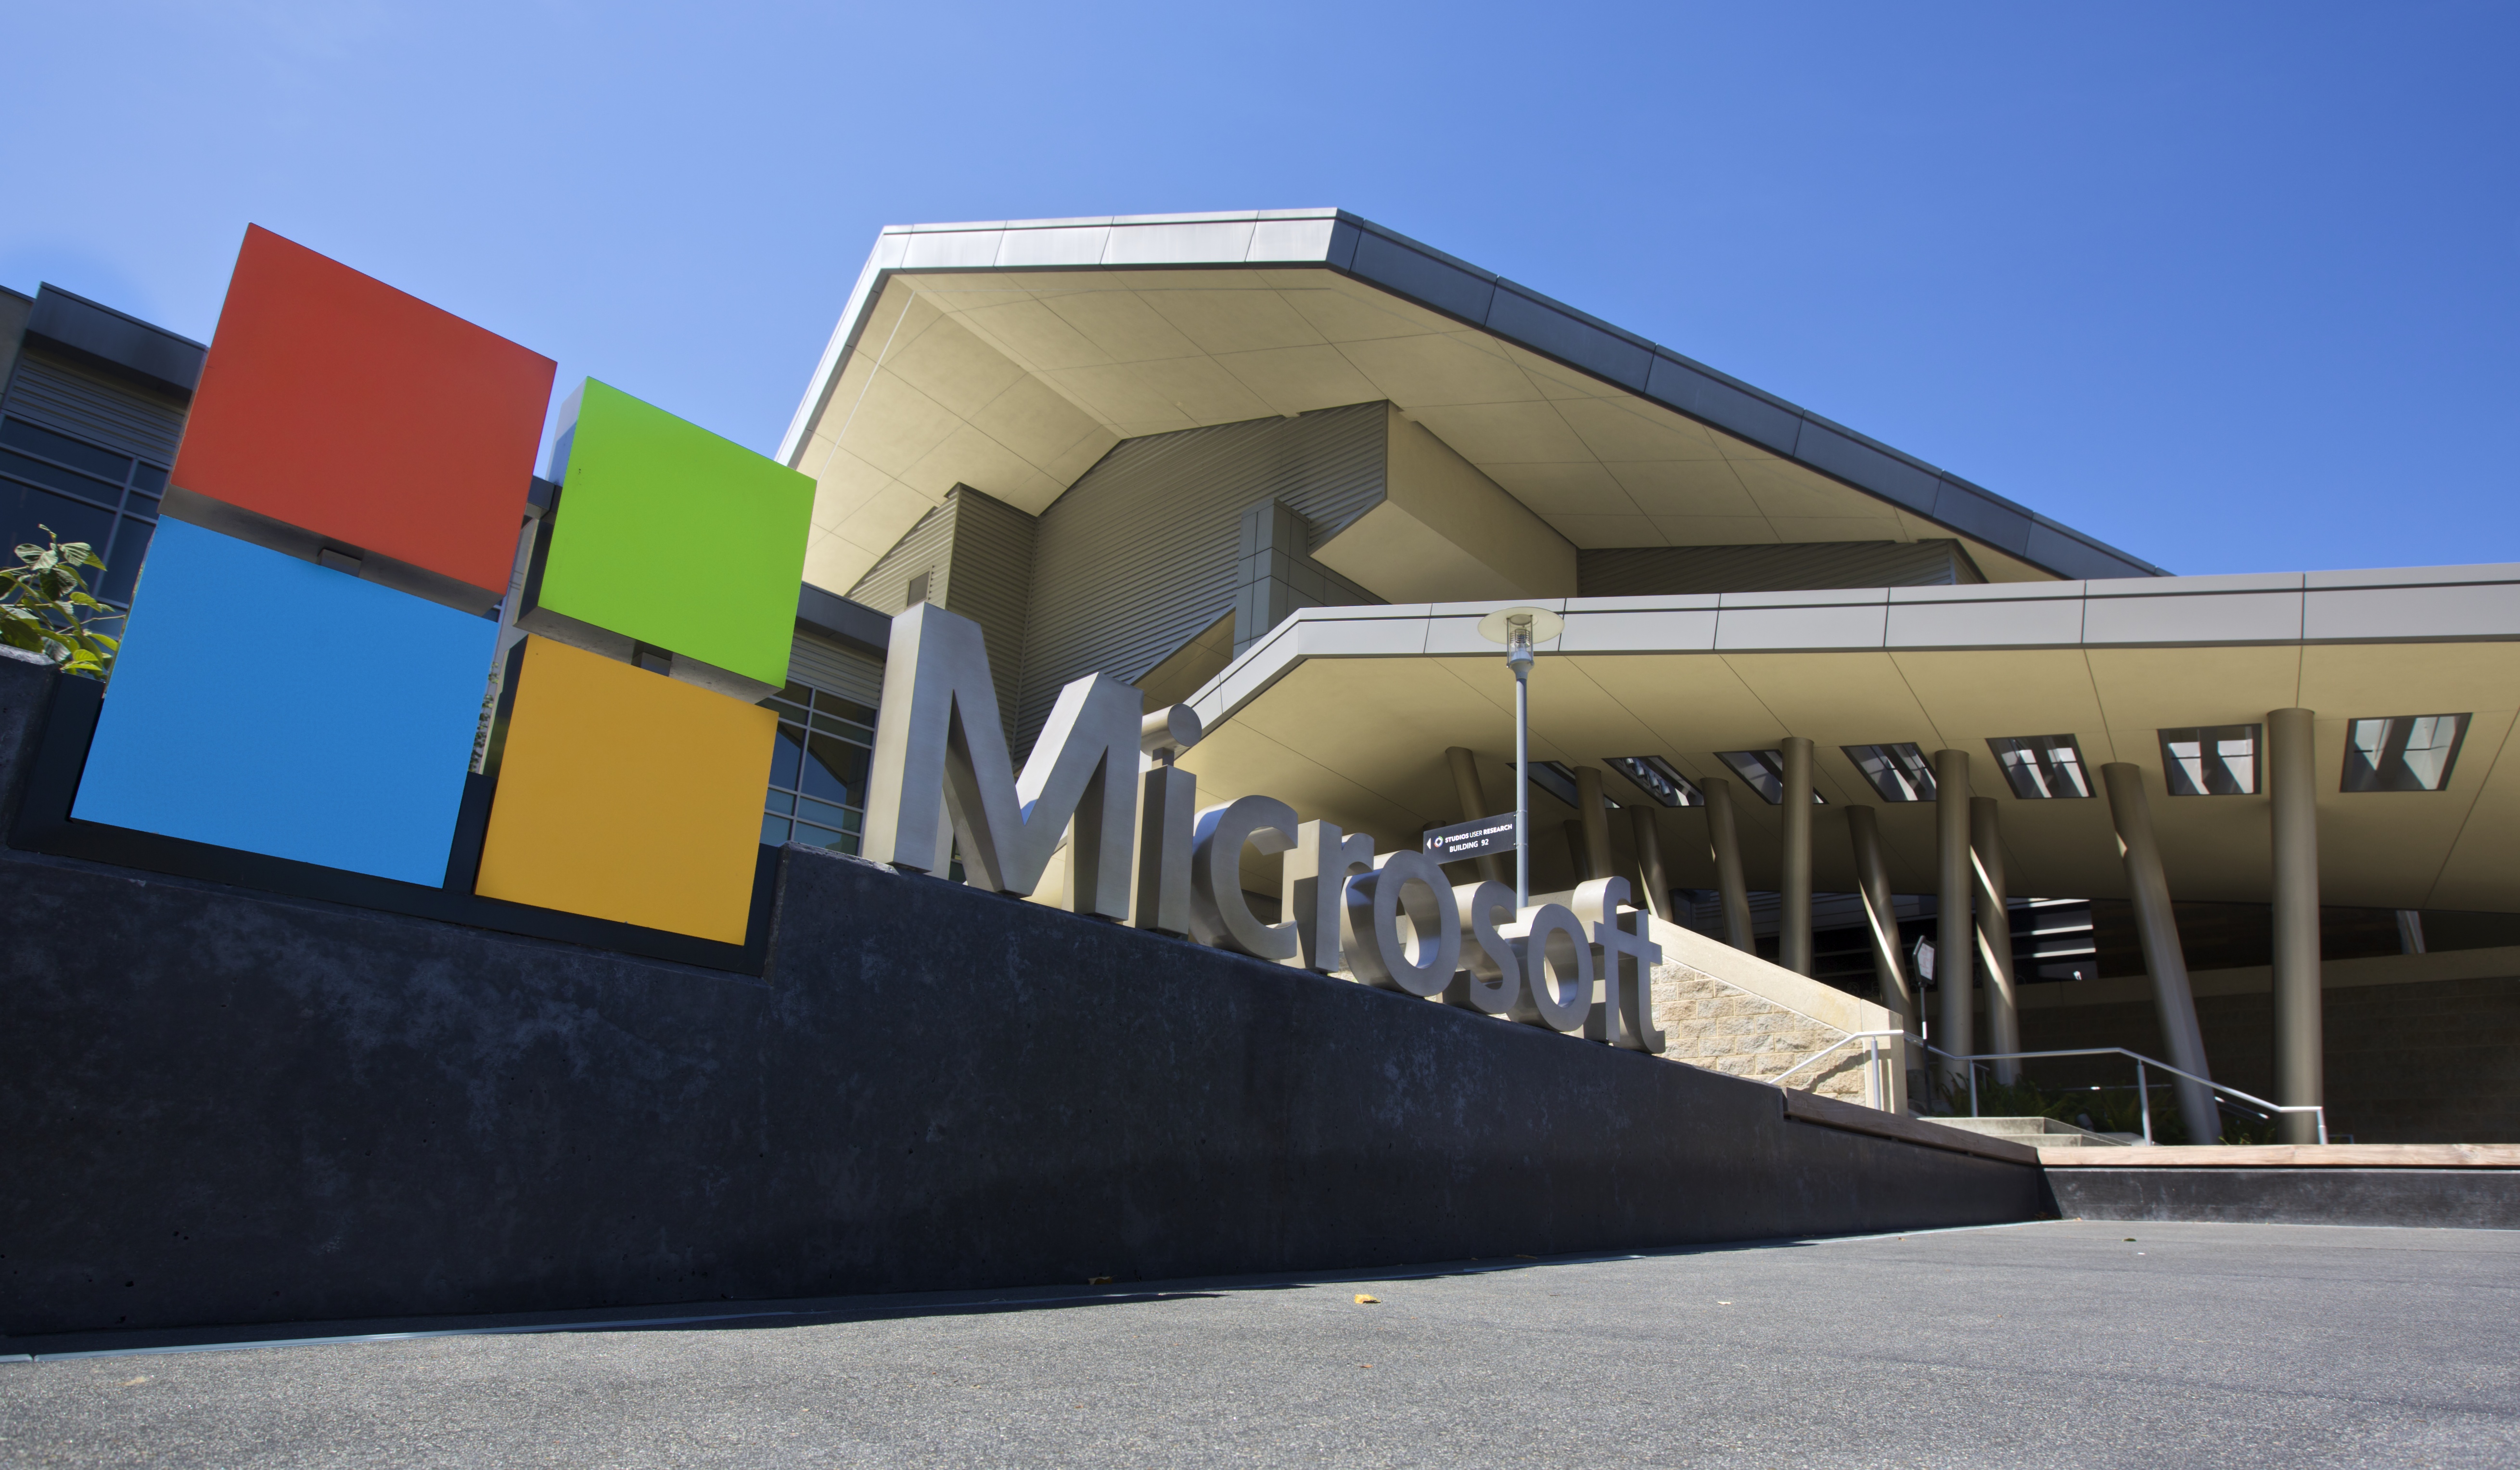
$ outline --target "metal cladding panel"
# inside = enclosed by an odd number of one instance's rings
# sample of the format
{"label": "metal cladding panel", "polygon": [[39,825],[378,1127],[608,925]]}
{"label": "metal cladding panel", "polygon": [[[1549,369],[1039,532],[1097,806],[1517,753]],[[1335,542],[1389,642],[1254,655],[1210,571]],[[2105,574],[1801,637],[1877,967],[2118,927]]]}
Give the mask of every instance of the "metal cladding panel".
{"label": "metal cladding panel", "polygon": [[40,289],[24,327],[26,332],[104,367],[144,380],[146,384],[187,400],[198,385],[206,349],[200,344],[47,284]]}
{"label": "metal cladding panel", "polygon": [[31,310],[31,299],[16,292],[0,287],[0,390],[5,390],[20,350],[24,324]]}
{"label": "metal cladding panel", "polygon": [[1016,725],[1018,749],[1031,741],[1064,683],[1092,671],[1132,682],[1212,624],[1235,605],[1242,511],[1257,501],[1281,499],[1308,519],[1315,548],[1380,502],[1384,494],[1387,413],[1377,402],[1127,440],[1118,445],[1039,517]]}
{"label": "metal cladding panel", "polygon": [[1583,318],[1568,309],[1524,293],[1507,283],[1499,284],[1485,324],[1493,330],[1640,392],[1645,389],[1653,356],[1650,345]]}
{"label": "metal cladding panel", "polygon": [[1647,395],[1758,445],[1791,455],[1803,421],[1798,412],[1726,383],[1694,365],[1658,352],[1649,371]]}
{"label": "metal cladding panel", "polygon": [[1,408],[10,415],[162,466],[172,465],[184,429],[185,409],[170,399],[131,384],[43,355],[40,349],[28,349],[21,357]]}
{"label": "metal cladding panel", "polygon": [[884,669],[884,663],[801,631],[794,640],[789,665],[789,680],[857,703],[871,710],[878,707]]}
{"label": "metal cladding panel", "polygon": [[2029,513],[2000,503],[1987,493],[1944,478],[1930,515],[1935,520],[2016,556],[2027,556],[2032,525]]}
{"label": "metal cladding panel", "polygon": [[1017,704],[1036,538],[1035,519],[967,485],[952,491],[955,510],[948,580],[939,604],[980,623],[1003,719],[1012,727]]}
{"label": "metal cladding panel", "polygon": [[1860,542],[1725,546],[1591,549],[1578,551],[1578,594],[1584,598],[1711,593],[1944,585],[1980,579],[1952,540]]}
{"label": "metal cladding panel", "polygon": [[2158,570],[2091,542],[2050,523],[2034,520],[2027,541],[2026,559],[2076,579],[2117,578],[2155,575]]}
{"label": "metal cladding panel", "polygon": [[1936,473],[1807,419],[1802,428],[1796,447],[1796,457],[1804,462],[1919,513],[1931,515],[1942,482]]}
{"label": "metal cladding panel", "polygon": [[1353,253],[1353,273],[1468,321],[1484,323],[1496,291],[1493,278],[1437,257],[1377,231],[1362,231]]}
{"label": "metal cladding panel", "polygon": [[946,503],[928,511],[860,579],[846,594],[849,600],[878,611],[888,618],[897,615],[910,605],[909,588],[911,581],[923,574],[929,577],[925,596],[939,599],[948,572],[957,511],[950,496]]}

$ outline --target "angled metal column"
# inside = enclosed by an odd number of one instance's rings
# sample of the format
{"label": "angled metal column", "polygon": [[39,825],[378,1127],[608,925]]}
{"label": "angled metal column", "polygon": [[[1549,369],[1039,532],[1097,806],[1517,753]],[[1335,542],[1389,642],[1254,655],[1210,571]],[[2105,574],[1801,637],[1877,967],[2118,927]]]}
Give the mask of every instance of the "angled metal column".
{"label": "angled metal column", "polygon": [[[2272,869],[2272,1012],[2275,1071],[2274,1101],[2287,1106],[2312,1106],[2323,1102],[2323,1041],[2318,864],[2316,808],[2317,784],[2315,712],[2298,708],[2270,711],[2266,716]],[[2305,1144],[2318,1142],[2315,1114],[2278,1114],[2277,1136],[2284,1143]]]}
{"label": "angled metal column", "polygon": [[1901,956],[1893,899],[1880,848],[1875,808],[1857,804],[1846,809],[1860,895],[1866,911],[1872,957],[1884,1006],[1898,1014],[1903,1023],[1912,1029],[1917,1018]]}
{"label": "angled metal column", "polygon": [[[1473,753],[1464,747],[1447,748],[1446,756],[1461,806],[1460,821],[1470,821],[1496,814],[1488,809]],[[1504,859],[1493,853],[1474,858],[1481,881],[1506,882]]]}
{"label": "angled metal column", "polygon": [[1576,766],[1579,817],[1582,825],[1585,876],[1587,880],[1612,876],[1613,870],[1609,828],[1600,771],[1593,765]]}
{"label": "angled metal column", "polygon": [[[1969,802],[1979,967],[1983,974],[1987,1024],[1984,1048],[1994,1053],[2020,1052],[2012,939],[2006,903],[2005,865],[1997,800],[1972,797]],[[1997,1080],[2009,1083],[2018,1080],[2018,1063],[2004,1059],[1991,1064]]]}
{"label": "angled metal column", "polygon": [[[1933,966],[1938,1002],[1930,1043],[1944,1053],[1958,1056],[1974,1053],[1974,928],[1972,910],[1975,885],[1969,834],[1970,768],[1967,752],[1948,749],[1936,753],[1938,869],[1938,928]],[[1965,1090],[1968,1075],[1965,1064],[1937,1059],[1935,1074]]]}
{"label": "angled metal column", "polygon": [[[2129,762],[2110,762],[2100,768],[2123,855],[2140,944],[2154,988],[2159,1018],[2171,1065],[2201,1078],[2210,1078],[2185,963],[2149,813],[2141,769]],[[2177,1078],[2177,1094],[2191,1142],[2220,1142],[2219,1111],[2209,1086]]]}
{"label": "angled metal column", "polygon": [[1787,737],[1781,742],[1782,769],[1781,818],[1782,844],[1780,886],[1779,963],[1785,968],[1807,976],[1812,973],[1811,831],[1813,797],[1813,743],[1805,737]]}
{"label": "angled metal column", "polygon": [[[1894,1013],[1898,1027],[1912,1034],[1917,1028],[1916,1009],[1901,957],[1895,908],[1879,842],[1876,811],[1866,804],[1846,808],[1860,896],[1863,902],[1882,1004]],[[1919,1060],[1902,1039],[1892,1043],[1890,1111],[1905,1114],[1908,1104],[1908,1072]]]}
{"label": "angled metal column", "polygon": [[1700,783],[1707,800],[1706,807],[1710,851],[1717,871],[1724,920],[1724,939],[1729,945],[1744,952],[1755,953],[1755,939],[1748,901],[1731,781],[1723,778],[1709,778]]}
{"label": "angled metal column", "polygon": [[1642,892],[1651,914],[1668,922],[1675,922],[1671,911],[1670,885],[1659,847],[1659,837],[1654,808],[1647,803],[1630,807],[1633,840]]}

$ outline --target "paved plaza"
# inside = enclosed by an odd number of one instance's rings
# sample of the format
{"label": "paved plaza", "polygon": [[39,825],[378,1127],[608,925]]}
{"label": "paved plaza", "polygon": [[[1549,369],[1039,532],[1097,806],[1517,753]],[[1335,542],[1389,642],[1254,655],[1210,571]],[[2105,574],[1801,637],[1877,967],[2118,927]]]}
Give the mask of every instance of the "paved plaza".
{"label": "paved plaza", "polygon": [[1477,1262],[1431,1273],[1148,1284],[695,1310],[735,1316],[617,1313],[604,1324],[170,1352],[45,1356],[0,1363],[0,1465],[418,1466],[950,1465],[2506,1466],[2520,1462],[2520,1232],[2069,1222],[1583,1260]]}

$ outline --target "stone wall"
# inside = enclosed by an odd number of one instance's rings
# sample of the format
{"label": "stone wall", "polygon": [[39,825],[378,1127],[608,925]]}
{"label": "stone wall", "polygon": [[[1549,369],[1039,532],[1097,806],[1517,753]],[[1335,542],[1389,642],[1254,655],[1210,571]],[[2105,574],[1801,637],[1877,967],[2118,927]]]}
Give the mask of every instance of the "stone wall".
{"label": "stone wall", "polygon": [[[1835,1042],[1844,1033],[1684,964],[1667,963],[1654,970],[1655,1020],[1668,1038],[1667,1059],[1761,1081],[1774,1078]],[[1866,1074],[1866,1052],[1854,1045],[1797,1074],[1787,1084],[1857,1104],[1872,1103]]]}

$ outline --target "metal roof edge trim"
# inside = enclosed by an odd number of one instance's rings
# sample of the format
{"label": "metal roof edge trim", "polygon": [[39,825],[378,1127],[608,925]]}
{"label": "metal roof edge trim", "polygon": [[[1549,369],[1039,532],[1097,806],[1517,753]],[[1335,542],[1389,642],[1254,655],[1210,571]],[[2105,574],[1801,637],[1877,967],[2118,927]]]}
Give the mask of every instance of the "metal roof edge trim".
{"label": "metal roof edge trim", "polygon": [[[1334,222],[1321,265],[1386,291],[1788,458],[1795,463],[2066,579],[2089,579],[2110,574],[2170,576],[2164,569],[1703,363],[1348,210],[1325,208],[884,226],[780,449],[779,459],[794,468],[812,421],[822,412],[872,307],[912,235],[1088,227],[1160,227],[1180,224],[1327,218]],[[1020,267],[1033,270],[1162,269],[1161,262],[1095,263]],[[1282,258],[1262,262],[1183,261],[1184,268],[1269,268],[1310,263]],[[1367,237],[1424,264],[1410,272],[1363,248]],[[1507,314],[1537,313],[1532,322],[1511,328],[1497,321],[1500,300],[1509,301]],[[1441,272],[1463,278],[1445,300]],[[1704,389],[1749,400],[1747,406],[1708,397]],[[1691,380],[1685,394],[1665,387],[1677,374]],[[1584,360],[1589,337],[1600,340],[1593,361]],[[1338,226],[1349,227],[1360,238],[1343,243]],[[966,266],[952,269],[975,273],[1001,267]],[[1725,411],[1753,405],[1766,413]],[[885,245],[899,241],[887,264]]]}
{"label": "metal roof edge trim", "polygon": [[[1732,654],[1881,652],[1886,655],[1936,650],[2098,649],[2265,647],[2520,642],[2520,626],[2511,631],[2441,632],[2393,631],[2342,636],[2311,633],[2306,626],[2300,634],[2283,638],[2209,636],[2175,639],[2148,637],[2118,639],[2086,635],[2067,641],[1912,643],[1883,640],[1731,649],[1721,644],[1720,623],[1717,639],[1712,645],[1677,644],[1669,648],[1586,649],[1564,654],[1568,657],[1600,658],[1686,655],[1720,658]],[[1304,608],[1289,615],[1184,701],[1197,709],[1204,723],[1212,730],[1313,658],[1454,658],[1459,653],[1430,651],[1422,639],[1418,653],[1305,653],[1298,629],[1307,621],[1352,620],[1350,609]],[[1813,596],[1827,598],[1804,606],[1864,607],[1882,605],[1914,609],[1928,604],[1915,594],[1954,591],[1940,588],[1818,589]],[[1570,621],[1589,613],[1632,617],[1669,616],[1677,620],[1706,618],[1708,608],[1673,609],[1658,613],[1616,606],[1635,599],[1558,599]],[[1781,602],[1749,602],[1748,598],[1790,598],[1792,593],[1720,594],[1714,614],[1720,620],[1725,613],[1755,613],[1797,605]],[[1516,605],[1517,599],[1484,603],[1435,604],[1413,620],[1428,624],[1468,618],[1481,608],[1496,609]],[[2375,589],[2416,593],[2493,585],[2520,588],[2520,566],[2513,566],[2510,580],[2425,583],[2390,582]],[[2226,598],[2266,597],[2270,592],[2243,588],[2182,588],[2170,586],[2138,594],[2156,597]],[[2077,603],[2109,602],[2128,593],[2093,593],[2085,588],[2070,595]],[[1947,604],[1986,606],[2002,598],[1953,595]],[[2306,600],[2318,595],[2320,588],[2272,592]],[[1883,602],[1848,600],[1877,589]],[[2047,601],[2067,600],[2052,594],[2024,597]],[[1238,684],[1245,685],[1227,702],[1225,693]],[[2329,593],[2363,589],[2331,587]],[[2023,587],[2044,587],[2048,584],[2023,583]]]}

